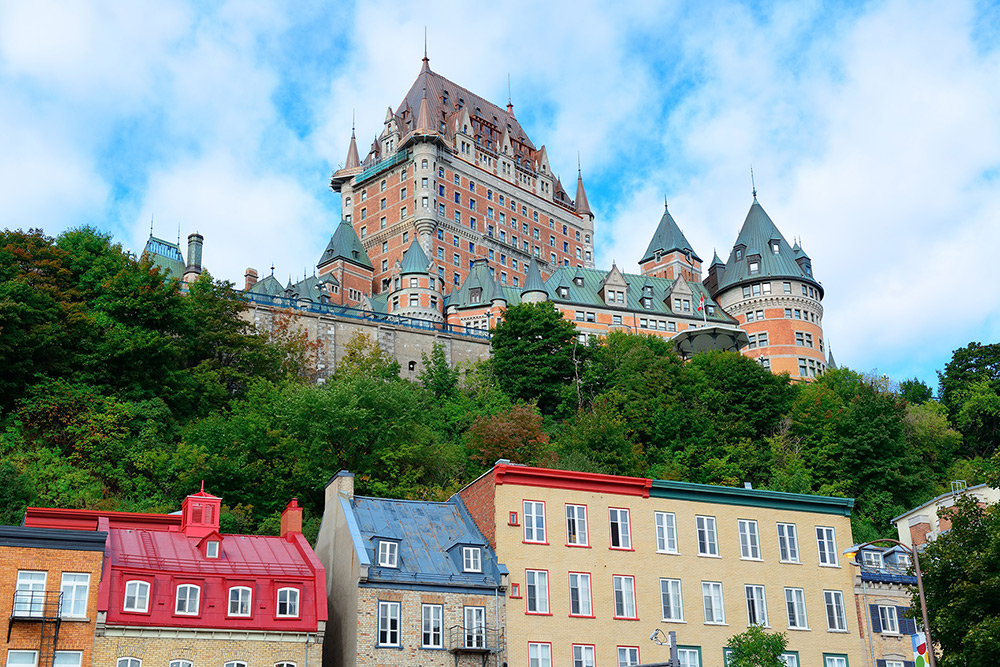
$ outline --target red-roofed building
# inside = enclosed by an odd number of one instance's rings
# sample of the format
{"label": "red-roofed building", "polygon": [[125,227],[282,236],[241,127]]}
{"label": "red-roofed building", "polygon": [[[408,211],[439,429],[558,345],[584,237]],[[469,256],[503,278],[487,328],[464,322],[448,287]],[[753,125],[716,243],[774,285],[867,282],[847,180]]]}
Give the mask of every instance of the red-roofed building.
{"label": "red-roofed building", "polygon": [[28,508],[24,525],[35,527],[107,531],[105,557],[98,597],[93,663],[118,667],[192,667],[196,665],[307,667],[320,664],[327,616],[325,571],[301,532],[302,510],[293,498],[281,516],[281,536],[229,535],[219,533],[221,499],[203,491],[184,498],[181,513],[168,515],[43,508]]}

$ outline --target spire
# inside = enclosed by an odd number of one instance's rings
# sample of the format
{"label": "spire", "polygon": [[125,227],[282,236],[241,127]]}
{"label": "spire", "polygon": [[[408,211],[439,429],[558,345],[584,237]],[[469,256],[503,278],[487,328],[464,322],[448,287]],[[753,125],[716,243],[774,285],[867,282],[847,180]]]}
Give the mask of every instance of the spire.
{"label": "spire", "polygon": [[725,264],[718,255],[716,250],[713,248],[713,258],[710,266],[723,265]]}
{"label": "spire", "polygon": [[424,55],[423,55],[421,72],[430,72],[427,44],[427,28],[425,25],[424,46]]}
{"label": "spire", "polygon": [[344,168],[347,169],[351,169],[360,167],[360,163],[357,146],[355,132],[355,125],[352,117],[352,132],[347,156]]}
{"label": "spire", "polygon": [[675,221],[667,208],[667,203],[665,197],[665,209],[652,238],[641,260],[640,264],[655,258],[657,252],[664,254],[674,251],[690,252],[692,257],[700,262],[701,258],[694,252],[689,242]]}
{"label": "spire", "polygon": [[508,72],[508,97],[507,112],[513,116],[513,108],[511,90],[511,78]]}
{"label": "spire", "polygon": [[545,294],[546,298],[548,297],[548,292],[545,286],[539,270],[537,260],[533,257],[530,262],[524,286],[521,292],[522,299],[527,293],[536,292]]}
{"label": "spire", "polygon": [[752,195],[755,201],[757,196],[757,192],[755,186],[754,178],[753,174],[752,163],[750,167],[750,172],[752,184]]}
{"label": "spire", "polygon": [[578,179],[575,204],[577,213],[582,215],[584,214],[589,216],[592,220],[594,216],[589,206],[582,179],[582,173],[578,156]]}
{"label": "spire", "polygon": [[422,97],[421,99],[415,131],[419,133],[433,133],[435,130],[431,124],[429,107],[426,96],[426,88],[424,88]]}
{"label": "spire", "polygon": [[828,347],[828,353],[827,370],[836,370],[838,367],[835,361],[832,351],[832,347]]}

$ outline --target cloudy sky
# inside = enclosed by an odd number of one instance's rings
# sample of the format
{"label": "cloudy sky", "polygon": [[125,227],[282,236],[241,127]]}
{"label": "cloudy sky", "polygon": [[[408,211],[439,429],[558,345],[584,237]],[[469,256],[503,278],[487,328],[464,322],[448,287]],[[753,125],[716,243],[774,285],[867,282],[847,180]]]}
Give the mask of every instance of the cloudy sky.
{"label": "cloudy sky", "polygon": [[498,103],[506,101],[509,74],[515,113],[537,145],[546,143],[554,169],[572,182],[579,154],[597,226],[597,264],[634,270],[668,199],[675,218],[706,263],[716,248],[725,259],[751,202],[750,167],[752,163],[760,201],[789,241],[799,237],[826,289],[824,330],[840,365],[936,383],[934,374],[957,346],[1000,340],[1000,7],[986,2],[653,2],[535,2],[456,5],[448,2],[190,2],[0,0],[0,226],[11,228],[39,227],[51,234],[86,223],[110,232],[128,248],[141,250],[153,218],[156,235],[172,239],[198,230],[206,237],[205,262],[213,275],[240,283],[246,266],[266,272],[273,262],[279,279],[311,271],[339,218],[339,200],[328,188],[329,175],[345,158],[354,113],[362,152],[380,128],[387,105],[395,108],[419,71],[426,25],[432,69]]}

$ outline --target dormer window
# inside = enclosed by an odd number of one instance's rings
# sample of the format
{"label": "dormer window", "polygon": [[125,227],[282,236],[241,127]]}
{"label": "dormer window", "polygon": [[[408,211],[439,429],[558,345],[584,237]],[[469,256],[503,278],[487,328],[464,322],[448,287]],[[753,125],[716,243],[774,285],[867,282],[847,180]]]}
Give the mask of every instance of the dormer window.
{"label": "dormer window", "polygon": [[475,288],[470,290],[470,303],[480,303],[481,299],[481,295],[482,291],[481,288]]}
{"label": "dormer window", "polygon": [[478,547],[463,547],[463,572],[482,572],[481,553],[481,549]]}
{"label": "dormer window", "polygon": [[559,286],[558,291],[559,296],[564,298],[568,297],[568,288],[564,287],[560,287]]}
{"label": "dormer window", "polygon": [[772,241],[771,243],[771,247],[773,254],[778,255],[780,252],[780,242],[776,241]]}
{"label": "dormer window", "polygon": [[748,264],[749,273],[752,275],[758,274],[760,269],[759,262],[757,261],[750,261]]}
{"label": "dormer window", "polygon": [[583,277],[581,276],[577,276],[573,278],[573,280],[574,284],[579,287],[582,287],[584,283]]}
{"label": "dormer window", "polygon": [[735,252],[736,254],[736,260],[738,261],[742,259],[743,257],[743,253],[742,249],[737,248]]}
{"label": "dormer window", "polygon": [[212,559],[217,559],[219,556],[219,542],[214,540],[206,542],[206,557]]}
{"label": "dormer window", "polygon": [[380,567],[398,568],[398,550],[399,546],[398,542],[383,540],[379,542],[378,563]]}
{"label": "dormer window", "polygon": [[197,615],[199,612],[200,587],[192,584],[184,584],[177,587],[176,595],[175,614],[180,615]]}

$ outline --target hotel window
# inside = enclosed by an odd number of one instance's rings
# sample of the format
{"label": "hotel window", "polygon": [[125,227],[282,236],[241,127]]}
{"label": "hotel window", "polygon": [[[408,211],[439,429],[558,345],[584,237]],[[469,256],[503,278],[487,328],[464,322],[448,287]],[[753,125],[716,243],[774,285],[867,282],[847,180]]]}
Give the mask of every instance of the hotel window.
{"label": "hotel window", "polygon": [[719,556],[716,532],[716,521],[714,517],[704,516],[696,516],[696,525],[698,540],[698,552],[700,556]]}
{"label": "hotel window", "polygon": [[570,599],[570,615],[575,616],[592,616],[592,606],[591,595],[590,574],[586,573],[569,573]]}
{"label": "hotel window", "polygon": [[674,554],[678,553],[678,548],[676,526],[676,518],[674,513],[660,512],[655,512],[654,516],[655,520],[657,547],[657,552]]}
{"label": "hotel window", "polygon": [[785,523],[777,523],[777,530],[779,549],[779,557],[781,562],[798,563],[799,559],[796,528],[795,524]]}
{"label": "hotel window", "polygon": [[613,315],[612,318],[613,319],[612,324],[615,325],[620,325],[623,323],[622,316],[620,315]]}
{"label": "hotel window", "polygon": [[631,544],[629,518],[629,509],[610,508],[609,512],[611,548],[620,549],[631,549]]}
{"label": "hotel window", "polygon": [[750,311],[746,313],[746,317],[745,318],[747,323],[755,321],[755,315],[753,311]]}
{"label": "hotel window", "polygon": [[595,667],[595,647],[592,645],[573,645],[573,667]]}
{"label": "hotel window", "polygon": [[751,275],[755,275],[759,273],[759,262],[755,261],[751,261],[749,264],[749,272]]}
{"label": "hotel window", "polygon": [[[587,546],[589,543],[587,521],[587,508],[583,505],[568,505],[566,507],[566,516],[567,544],[575,546]],[[582,319],[582,314],[577,310],[577,319]]]}
{"label": "hotel window", "polygon": [[378,606],[377,646],[400,646],[400,602],[379,601]]}
{"label": "hotel window", "polygon": [[388,270],[388,261],[387,259],[383,259],[381,263],[381,271],[384,272]]}
{"label": "hotel window", "polygon": [[768,336],[767,332],[762,332],[757,335],[758,344],[761,348],[768,345]]}
{"label": "hotel window", "polygon": [[380,201],[380,210],[384,210],[386,207],[386,198],[381,198]]}
{"label": "hotel window", "polygon": [[[193,662],[186,660],[172,660],[168,663],[168,667],[193,667]],[[274,667],[279,667],[282,665],[291,665],[294,667],[294,663],[280,663]]]}
{"label": "hotel window", "polygon": [[804,332],[798,331],[795,334],[795,341],[796,345],[801,346],[805,346],[805,336]]}
{"label": "hotel window", "polygon": [[683,621],[683,609],[681,589],[681,581],[678,579],[660,579],[662,620],[667,621]]}
{"label": "hotel window", "polygon": [[595,312],[587,311],[585,315],[586,322],[588,322],[592,323],[596,321],[596,316]]}
{"label": "hotel window", "polygon": [[437,604],[423,604],[421,608],[421,648],[443,648],[443,605]]}
{"label": "hotel window", "polygon": [[758,528],[756,520],[738,520],[738,524],[741,554],[741,559],[760,560],[760,549],[758,535]]}
{"label": "hotel window", "polygon": [[197,615],[199,612],[200,587],[189,584],[184,584],[177,587],[176,593],[175,614],[182,615]]}
{"label": "hotel window", "polygon": [[547,643],[528,643],[529,657],[529,667],[552,667],[551,656],[551,644]]}
{"label": "hotel window", "polygon": [[70,617],[81,618],[86,617],[90,578],[90,574],[82,573],[63,573],[60,588],[62,596],[60,615],[64,617]]}
{"label": "hotel window", "polygon": [[525,580],[526,592],[526,613],[533,614],[549,614],[547,571],[541,570],[526,570]]}
{"label": "hotel window", "polygon": [[842,591],[832,591],[826,590],[824,593],[828,627],[828,631],[847,632],[845,609],[843,595]]}
{"label": "hotel window", "polygon": [[[781,660],[785,667],[799,667],[798,652],[787,652],[779,655],[779,659]],[[898,667],[902,667],[901,663]]]}
{"label": "hotel window", "polygon": [[130,581],[126,583],[123,611],[144,612],[148,612],[148,605],[150,585],[144,581]]}
{"label": "hotel window", "polygon": [[746,585],[745,590],[748,618],[748,625],[753,625],[768,626],[764,587],[760,585]]}
{"label": "hotel window", "polygon": [[835,530],[831,527],[816,527],[816,532],[817,546],[819,554],[819,565],[834,566],[838,565],[836,547]]}
{"label": "hotel window", "polygon": [[399,546],[398,542],[386,540],[379,540],[378,565],[381,567],[398,568],[398,550]]}
{"label": "hotel window", "polygon": [[808,623],[806,613],[804,593],[803,588],[784,588],[785,596],[788,626],[789,628],[800,629],[808,629]]}
{"label": "hotel window", "polygon": [[281,617],[298,617],[299,613],[299,593],[298,589],[292,588],[282,588],[278,590],[277,601],[277,611],[276,616]]}
{"label": "hotel window", "polygon": [[613,578],[613,583],[615,602],[615,618],[630,619],[637,619],[635,600],[635,588],[634,577],[630,576],[615,575]]}
{"label": "hotel window", "polygon": [[702,587],[705,621],[706,624],[725,624],[725,619],[722,584],[719,582],[702,582]]}
{"label": "hotel window", "polygon": [[463,570],[466,572],[482,572],[481,555],[481,549],[478,547],[463,547]]}
{"label": "hotel window", "polygon": [[762,293],[765,295],[770,295],[771,293],[771,283],[767,282],[768,283],[762,283]]}
{"label": "hotel window", "polygon": [[759,296],[761,293],[761,285],[759,284],[756,284],[752,285],[752,292],[753,296]]}
{"label": "hotel window", "polygon": [[233,587],[229,589],[229,605],[228,616],[250,616],[251,612],[251,589],[248,587]]}
{"label": "hotel window", "polygon": [[634,667],[640,664],[639,657],[639,651],[638,647],[623,647],[617,647],[618,657],[618,667]]}

